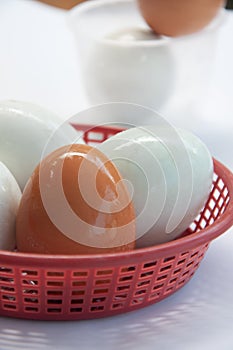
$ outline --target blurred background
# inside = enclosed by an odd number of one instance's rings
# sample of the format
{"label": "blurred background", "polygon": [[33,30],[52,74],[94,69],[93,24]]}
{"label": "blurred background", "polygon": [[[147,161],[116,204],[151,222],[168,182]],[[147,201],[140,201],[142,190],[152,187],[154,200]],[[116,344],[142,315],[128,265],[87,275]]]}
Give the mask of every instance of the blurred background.
{"label": "blurred background", "polygon": [[228,0],[227,3],[226,8],[229,9],[233,9],[233,0]]}
{"label": "blurred background", "polygon": [[[57,7],[58,7],[66,9],[69,9],[78,4],[85,1],[92,1],[90,0],[42,0],[40,1]],[[228,0],[227,3],[226,8],[229,9],[233,9],[233,0]]]}

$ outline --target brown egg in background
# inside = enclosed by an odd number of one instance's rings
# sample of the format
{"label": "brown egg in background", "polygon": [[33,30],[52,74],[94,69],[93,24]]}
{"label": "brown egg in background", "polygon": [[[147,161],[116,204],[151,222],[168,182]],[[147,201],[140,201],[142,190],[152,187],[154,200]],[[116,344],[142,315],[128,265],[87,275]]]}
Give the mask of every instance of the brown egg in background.
{"label": "brown egg in background", "polygon": [[[134,208],[125,185],[122,181],[121,176],[112,162],[99,151],[91,146],[74,144],[62,147],[47,156],[34,171],[24,190],[17,217],[16,228],[17,249],[21,252],[52,254],[81,254],[108,253],[132,250],[135,246],[135,220]],[[98,195],[96,201],[93,189],[93,180],[96,173],[96,179],[95,184]],[[116,210],[119,204],[117,201],[119,192],[122,200],[121,210]],[[104,210],[104,203],[109,203],[109,209],[113,208],[113,212]],[[70,216],[78,217],[81,221],[70,220]],[[117,202],[117,206],[111,204]],[[84,198],[86,193],[88,197]]]}
{"label": "brown egg in background", "polygon": [[193,1],[189,0],[137,0],[140,12],[149,26],[158,34],[175,37],[194,33],[202,29],[212,21],[217,14],[221,7],[224,7],[226,1],[220,0],[197,0]]}
{"label": "brown egg in background", "polygon": [[37,0],[48,5],[54,6],[60,8],[68,10],[77,5],[88,0]]}

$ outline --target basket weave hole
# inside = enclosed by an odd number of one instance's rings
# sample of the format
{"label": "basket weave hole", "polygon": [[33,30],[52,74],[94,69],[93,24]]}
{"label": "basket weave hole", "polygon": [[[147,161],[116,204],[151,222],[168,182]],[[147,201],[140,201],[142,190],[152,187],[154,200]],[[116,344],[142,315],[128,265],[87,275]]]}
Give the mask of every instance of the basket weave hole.
{"label": "basket weave hole", "polygon": [[189,251],[185,251],[181,253],[180,252],[180,257],[183,257],[181,258],[186,257],[188,256],[190,252]]}
{"label": "basket weave hole", "polygon": [[111,279],[98,279],[95,281],[95,285],[109,285],[111,283]]}
{"label": "basket weave hole", "polygon": [[28,296],[34,295],[38,295],[39,294],[37,289],[23,289],[23,295],[30,295]]}
{"label": "basket weave hole", "polygon": [[48,305],[52,305],[50,304],[55,305],[53,304],[57,305],[62,304],[62,299],[48,299],[47,302]]}
{"label": "basket weave hole", "polygon": [[47,286],[60,287],[64,286],[63,285],[63,281],[47,281]]}
{"label": "basket weave hole", "polygon": [[207,222],[208,222],[208,221],[211,216],[211,211],[207,208],[206,208],[203,215],[204,215],[205,218]]}
{"label": "basket weave hole", "polygon": [[202,218],[200,222],[199,223],[199,227],[200,229],[204,229],[207,225],[207,222],[205,218]]}
{"label": "basket weave hole", "polygon": [[169,281],[169,284],[175,284],[177,282],[177,278],[173,278],[175,277],[171,278]]}
{"label": "basket weave hole", "polygon": [[72,275],[74,276],[72,277],[83,277],[81,278],[85,277],[88,277],[88,271],[74,271]]}
{"label": "basket weave hole", "polygon": [[59,278],[63,278],[64,276],[64,272],[60,271],[47,271],[46,274],[47,276],[51,278],[51,277],[54,278],[52,277]]}
{"label": "basket weave hole", "polygon": [[216,205],[216,201],[212,198],[211,198],[208,203],[208,207],[209,207],[211,211],[214,210],[214,209]]}
{"label": "basket weave hole", "polygon": [[133,275],[129,275],[125,276],[119,277],[118,281],[121,282],[131,281],[133,279]]}
{"label": "basket weave hole", "polygon": [[164,291],[164,295],[170,294],[174,289],[174,286],[170,287],[169,287]]}
{"label": "basket weave hole", "polygon": [[219,187],[220,192],[225,186],[225,185],[222,179],[218,177],[217,177],[216,181],[216,185],[215,185],[218,189]]}
{"label": "basket weave hole", "polygon": [[88,134],[88,141],[92,141],[90,142],[96,141],[96,142],[98,141],[99,142],[103,140],[104,138],[104,134],[100,132],[94,132],[90,131]]}
{"label": "basket weave hole", "polygon": [[8,294],[3,294],[2,297],[3,302],[5,300],[12,301],[16,301],[16,297],[14,295]]}
{"label": "basket weave hole", "polygon": [[190,274],[188,273],[191,271],[188,270],[182,273],[182,277],[184,277]]}
{"label": "basket weave hole", "polygon": [[225,187],[223,191],[223,194],[224,198],[228,198],[229,192],[227,188]]}
{"label": "basket weave hole", "polygon": [[178,260],[177,265],[178,266],[179,265],[183,265],[185,263],[186,259],[180,259],[182,260]]}
{"label": "basket weave hole", "polygon": [[194,263],[194,261],[191,261],[187,263],[186,266],[187,268],[191,267]]}
{"label": "basket weave hole", "polygon": [[140,274],[140,278],[144,279],[142,278],[148,278],[148,277],[153,275],[154,271],[153,270],[151,271],[144,272]]}
{"label": "basket weave hole", "polygon": [[3,309],[10,310],[17,310],[17,305],[13,304],[3,304]]}
{"label": "basket weave hole", "polygon": [[160,272],[169,271],[172,267],[172,265],[166,265],[168,266],[164,266],[160,268]]}
{"label": "basket weave hole", "polygon": [[191,224],[189,227],[189,231],[192,233],[199,231],[198,230],[198,223],[199,222],[195,221],[192,223]]}
{"label": "basket weave hole", "polygon": [[33,280],[29,279],[23,279],[22,282],[23,285],[25,285],[38,286],[39,283],[38,280],[34,280],[33,278]]}
{"label": "basket weave hole", "polygon": [[183,279],[179,281],[178,284],[180,286],[184,284],[186,280],[184,279]]}
{"label": "basket weave hole", "polygon": [[151,279],[149,280],[144,280],[137,283],[137,287],[141,287],[149,285],[151,283]]}
{"label": "basket weave hole", "polygon": [[85,290],[72,290],[71,295],[73,296],[77,296],[84,295],[85,294]]}
{"label": "basket weave hole", "polygon": [[87,282],[85,281],[81,281],[83,280],[79,281],[74,281],[72,282],[72,286],[76,287],[83,286],[83,287],[86,286]]}
{"label": "basket weave hole", "polygon": [[71,299],[71,304],[83,304],[84,302],[84,300],[82,299]]}
{"label": "basket weave hole", "polygon": [[109,290],[108,288],[103,288],[99,289],[94,289],[93,293],[94,295],[97,294],[107,294]]}
{"label": "basket weave hole", "polygon": [[70,312],[73,313],[80,313],[84,310],[80,307],[76,307],[78,308],[70,308]]}
{"label": "basket weave hole", "polygon": [[97,270],[95,274],[96,274],[96,276],[108,275],[112,275],[113,273],[113,269],[106,269],[108,270],[104,269],[106,270]]}
{"label": "basket weave hole", "polygon": [[179,269],[175,269],[173,272],[173,275],[179,274],[181,270],[181,268],[177,268]]}
{"label": "basket weave hole", "polygon": [[28,298],[24,298],[24,302],[27,303],[38,304],[38,302],[39,302],[37,298],[30,298],[26,297]]}
{"label": "basket weave hole", "polygon": [[158,292],[155,292],[151,293],[148,299],[151,301],[158,299],[160,297],[160,293]]}
{"label": "basket weave hole", "polygon": [[114,296],[113,300],[116,301],[126,300],[128,295],[127,293],[123,294],[118,294]]}
{"label": "basket weave hole", "polygon": [[13,269],[8,267],[2,266],[0,266],[0,276],[9,275],[13,275],[14,273]]}
{"label": "basket weave hole", "polygon": [[120,273],[122,274],[126,274],[130,272],[132,272],[136,270],[136,266],[125,266],[121,268]]}
{"label": "basket weave hole", "polygon": [[130,289],[130,285],[126,284],[128,285],[123,285],[117,286],[116,290],[119,291],[125,291]]}
{"label": "basket weave hole", "polygon": [[164,283],[159,283],[161,284],[156,284],[153,288],[152,290],[157,290],[155,291],[162,289],[164,287]]}
{"label": "basket weave hole", "polygon": [[163,263],[172,262],[174,259],[175,261],[175,256],[169,256],[171,257],[167,257],[163,259]]}
{"label": "basket weave hole", "polygon": [[220,215],[218,215],[219,213],[219,209],[217,206],[214,210],[213,215],[214,213],[214,218],[216,218]]}
{"label": "basket weave hole", "polygon": [[159,281],[166,280],[168,276],[169,275],[161,275],[163,276],[158,276],[156,280]]}
{"label": "basket weave hole", "polygon": [[218,188],[214,188],[212,195],[215,200],[218,201],[219,198],[221,194],[220,190]]}
{"label": "basket weave hole", "polygon": [[141,295],[143,295],[147,293],[147,290],[145,289],[139,289],[141,290],[137,290],[134,295],[136,296]]}
{"label": "basket weave hole", "polygon": [[27,270],[23,269],[22,271],[21,269],[21,275],[24,276],[37,276],[38,275],[38,271],[34,270]]}
{"label": "basket weave hole", "polygon": [[60,308],[47,308],[47,312],[50,313],[61,313],[62,311],[62,309]]}
{"label": "basket weave hole", "polygon": [[25,312],[36,313],[40,312],[39,311],[39,308],[37,307],[29,306],[27,306],[24,308]]}
{"label": "basket weave hole", "polygon": [[219,208],[223,208],[225,206],[226,202],[227,201],[223,201],[225,200],[221,197],[218,202],[218,204]]}
{"label": "basket weave hole", "polygon": [[198,251],[193,252],[190,256],[192,258],[196,257],[198,255]]}
{"label": "basket weave hole", "polygon": [[47,295],[50,296],[62,296],[63,295],[63,291],[59,290],[47,290]]}
{"label": "basket weave hole", "polygon": [[100,303],[105,301],[106,299],[106,297],[97,297],[99,298],[94,298],[92,299],[92,303]]}
{"label": "basket weave hole", "polygon": [[0,289],[2,293],[6,292],[10,293],[14,293],[15,292],[15,288],[14,287],[2,286],[1,285]]}
{"label": "basket weave hole", "polygon": [[130,304],[132,306],[142,303],[144,300],[145,299],[144,296],[140,296],[142,297],[134,298],[133,298]]}
{"label": "basket weave hole", "polygon": [[14,279],[10,277],[0,276],[0,284],[2,285],[5,284],[3,285],[10,284],[14,284]]}
{"label": "basket weave hole", "polygon": [[148,269],[154,268],[157,264],[157,261],[151,261],[149,262],[148,262],[143,265],[143,269],[147,270]]}
{"label": "basket weave hole", "polygon": [[90,309],[91,312],[99,312],[104,311],[104,305],[99,305],[97,306],[92,306]]}
{"label": "basket weave hole", "polygon": [[119,309],[123,308],[125,304],[123,303],[113,303],[111,307],[111,309]]}

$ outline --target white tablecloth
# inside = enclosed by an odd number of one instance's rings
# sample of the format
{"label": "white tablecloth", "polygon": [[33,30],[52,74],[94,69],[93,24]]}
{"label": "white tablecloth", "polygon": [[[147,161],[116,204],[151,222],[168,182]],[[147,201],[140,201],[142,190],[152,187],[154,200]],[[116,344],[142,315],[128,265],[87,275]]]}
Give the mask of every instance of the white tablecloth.
{"label": "white tablecloth", "polygon": [[[188,284],[178,292],[160,303],[135,312],[111,318],[87,321],[67,322],[35,322],[0,317],[0,350],[31,349],[35,350],[70,349],[136,349],[169,349],[210,350],[231,350],[233,346],[233,335],[232,331],[233,317],[232,309],[233,277],[232,271],[233,261],[233,229],[213,242],[205,258],[196,274]],[[19,99],[38,103],[58,113],[65,119],[73,115],[88,106],[80,83],[78,60],[73,36],[67,25],[67,12],[30,0],[9,0],[0,2],[0,99]],[[233,43],[232,39],[233,29],[233,12],[226,13],[226,20],[219,30],[213,69],[211,75],[211,85],[201,103],[196,100],[177,102],[175,96],[161,111],[172,123],[192,129],[202,137],[214,156],[233,170]]]}

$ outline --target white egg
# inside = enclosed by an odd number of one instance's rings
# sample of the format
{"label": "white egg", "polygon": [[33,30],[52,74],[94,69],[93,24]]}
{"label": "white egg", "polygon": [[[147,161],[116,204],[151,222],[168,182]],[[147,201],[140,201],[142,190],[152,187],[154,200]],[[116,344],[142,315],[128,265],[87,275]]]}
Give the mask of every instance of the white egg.
{"label": "white egg", "polygon": [[13,174],[22,190],[34,169],[43,157],[57,148],[64,145],[79,142],[79,135],[73,127],[67,123],[65,123],[55,114],[40,106],[31,103],[19,101],[13,101],[9,100],[0,102],[0,159],[8,168]]}
{"label": "white egg", "polygon": [[198,137],[187,131],[168,127],[146,126],[126,130],[112,137],[98,147],[114,162],[124,179],[131,183],[132,196],[136,213],[137,247],[144,247],[166,242],[176,238],[188,228],[205,204],[210,193],[213,177],[213,161],[210,153],[204,143]]}
{"label": "white egg", "polygon": [[14,250],[16,243],[15,224],[17,212],[21,197],[21,191],[15,179],[11,173],[5,165],[0,161],[0,250]]}

